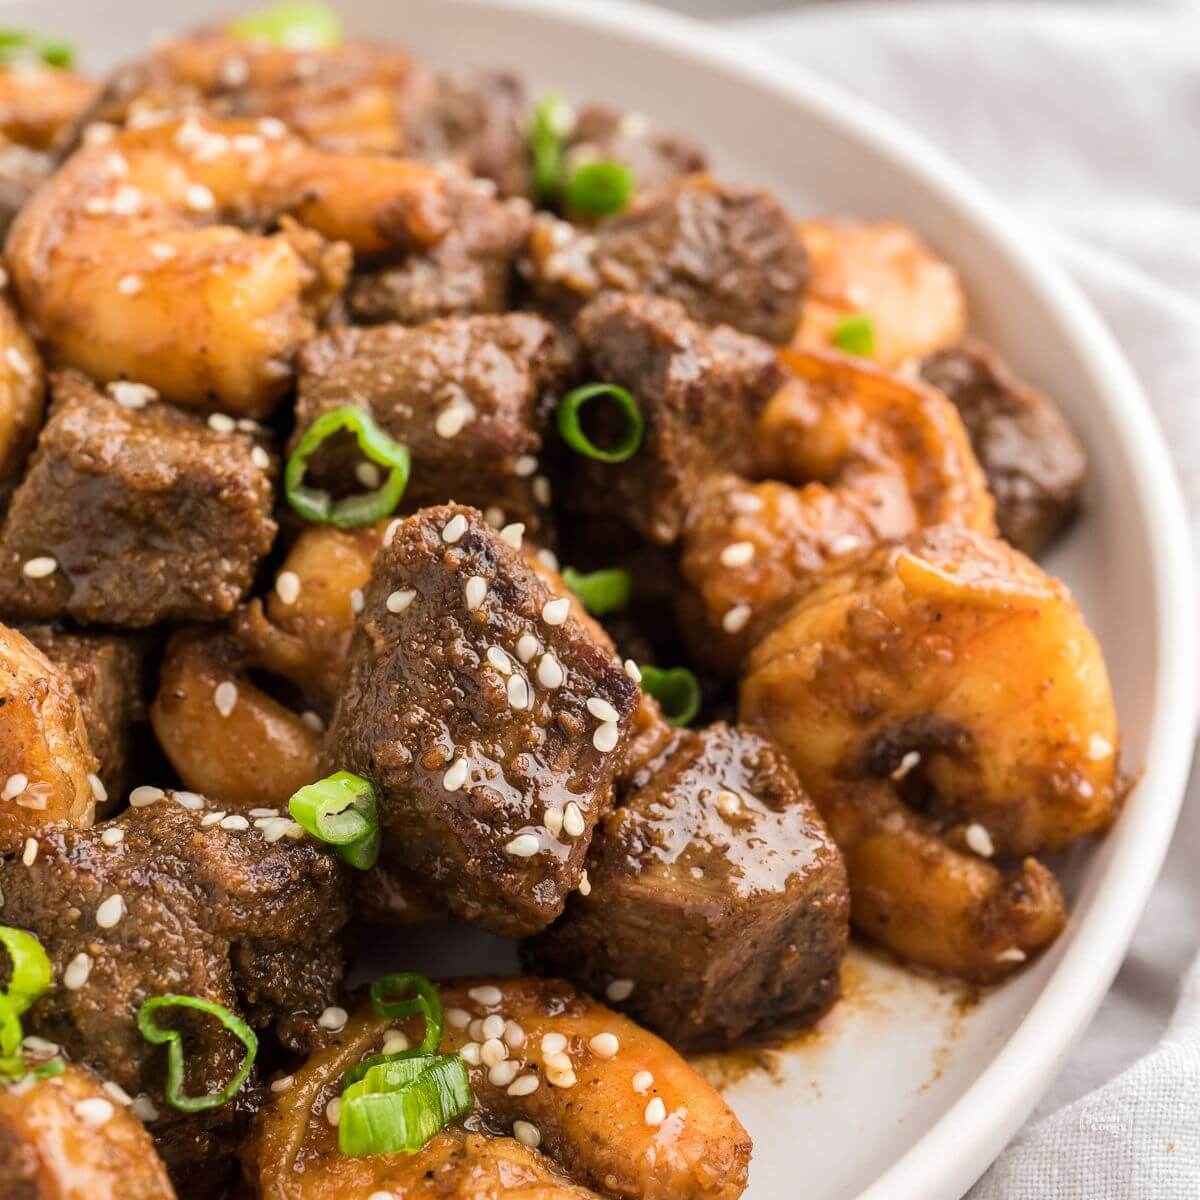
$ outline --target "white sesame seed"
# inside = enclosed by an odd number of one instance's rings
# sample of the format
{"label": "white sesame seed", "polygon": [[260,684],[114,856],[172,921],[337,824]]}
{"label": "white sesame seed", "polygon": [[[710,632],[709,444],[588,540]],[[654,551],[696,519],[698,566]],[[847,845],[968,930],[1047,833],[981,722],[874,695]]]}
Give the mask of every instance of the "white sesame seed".
{"label": "white sesame seed", "polygon": [[1087,753],[1090,760],[1097,761],[1102,760],[1111,756],[1113,752],[1112,744],[1105,738],[1098,734],[1092,734],[1089,739]]}
{"label": "white sesame seed", "polygon": [[484,1039],[483,1026],[483,1022],[482,1018],[473,1018],[469,1025],[469,1035],[472,1040],[482,1043]]}
{"label": "white sesame seed", "polygon": [[27,378],[31,373],[31,368],[28,361],[15,346],[9,346],[5,351],[5,358],[14,371]]}
{"label": "white sesame seed", "polygon": [[460,433],[466,424],[472,412],[466,406],[461,404],[452,403],[440,411],[435,421],[434,428],[437,436],[444,439],[452,439]]}
{"label": "white sesame seed", "polygon": [[130,807],[137,808],[146,807],[155,803],[164,798],[165,794],[163,789],[150,785],[143,785],[133,789],[129,796]]}
{"label": "white sesame seed", "polygon": [[736,634],[745,628],[752,614],[751,606],[744,604],[739,604],[730,608],[724,615],[722,619],[722,626],[725,631],[731,634]]}
{"label": "white sesame seed", "polygon": [[108,386],[109,393],[118,404],[127,409],[134,410],[142,409],[150,402],[155,400],[158,395],[157,390],[148,385],[121,380],[112,382]]}
{"label": "white sesame seed", "polygon": [[543,825],[552,836],[557,837],[563,826],[563,810],[556,806],[550,806],[543,811]]}
{"label": "white sesame seed", "polygon": [[92,1128],[99,1128],[108,1122],[113,1116],[115,1111],[112,1103],[107,1099],[100,1097],[90,1097],[76,1102],[74,1106],[74,1112],[84,1124]]}
{"label": "white sesame seed", "polygon": [[764,500],[756,493],[739,492],[729,495],[729,503],[735,512],[750,515],[757,513],[764,507]]}
{"label": "white sesame seed", "polygon": [[471,576],[467,581],[464,589],[466,606],[469,610],[474,611],[480,608],[486,598],[488,589],[487,581],[481,576]]}
{"label": "white sesame seed", "polygon": [[126,1107],[130,1106],[133,1103],[132,1098],[120,1085],[113,1081],[106,1081],[101,1084],[102,1089],[113,1101]]}
{"label": "white sesame seed", "polygon": [[489,1038],[483,1042],[480,1051],[481,1063],[490,1068],[505,1060],[507,1056],[507,1048],[502,1041],[497,1038]]}
{"label": "white sesame seed", "polygon": [[111,141],[116,132],[116,127],[110,123],[100,122],[92,122],[85,127],[83,134],[83,141],[87,146],[101,145]]}
{"label": "white sesame seed", "polygon": [[294,1084],[294,1076],[289,1074],[281,1077],[271,1082],[270,1089],[274,1094],[281,1094],[290,1090]]}
{"label": "white sesame seed", "polygon": [[736,568],[748,565],[753,560],[756,550],[754,543],[747,541],[739,541],[725,546],[721,552],[720,557],[721,564],[727,567]]}
{"label": "white sesame seed", "polygon": [[301,722],[311,731],[319,734],[323,732],[325,728],[325,723],[319,714],[311,710],[305,710],[300,717]]}
{"label": "white sesame seed", "polygon": [[505,1021],[503,1039],[510,1048],[517,1049],[524,1045],[526,1040],[526,1034],[522,1027],[514,1021],[510,1019]]}
{"label": "white sesame seed", "polygon": [[539,1088],[539,1080],[537,1074],[527,1073],[514,1079],[507,1089],[507,1094],[516,1097],[528,1096]]}
{"label": "white sesame seed", "polygon": [[661,1125],[666,1115],[665,1105],[661,1097],[655,1097],[646,1106],[644,1117],[646,1124],[655,1127]]}
{"label": "white sesame seed", "polygon": [[540,1048],[543,1054],[551,1055],[563,1053],[567,1045],[567,1038],[562,1033],[555,1031],[544,1033],[540,1041]]}
{"label": "white sesame seed", "polygon": [[454,761],[448,770],[444,773],[442,781],[443,787],[446,791],[454,792],[460,789],[466,782],[469,770],[469,765],[466,759],[460,757]]}
{"label": "white sesame seed", "polygon": [[386,599],[385,604],[388,611],[394,614],[400,614],[406,611],[411,605],[416,596],[416,589],[399,589],[390,593]]}
{"label": "white sesame seed", "polygon": [[485,1039],[494,1039],[499,1038],[503,1035],[506,1024],[505,1018],[497,1013],[492,1013],[483,1021],[482,1028]]}
{"label": "white sesame seed", "polygon": [[28,1052],[40,1056],[56,1056],[62,1051],[59,1044],[34,1035],[28,1035],[21,1040],[21,1047]]}
{"label": "white sesame seed", "polygon": [[480,1045],[476,1042],[472,1041],[466,1043],[460,1048],[459,1053],[460,1057],[469,1064],[473,1066],[478,1066],[481,1064],[480,1053]]}
{"label": "white sesame seed", "polygon": [[570,837],[575,838],[580,836],[584,833],[586,826],[580,807],[572,800],[566,805],[562,822],[563,831]]}
{"label": "white sesame seed", "polygon": [[143,203],[143,194],[139,189],[127,184],[122,184],[117,188],[105,209],[116,215],[134,215],[140,211]]}
{"label": "white sesame seed", "polygon": [[124,295],[136,295],[142,291],[144,285],[141,277],[134,274],[130,274],[121,277],[118,281],[117,286],[118,292]]}
{"label": "white sesame seed", "polygon": [[32,579],[44,578],[54,573],[58,567],[57,560],[51,556],[38,556],[28,560],[23,564],[22,571],[25,576]]}
{"label": "white sesame seed", "polygon": [[538,838],[534,834],[524,833],[514,838],[506,845],[505,849],[508,854],[518,857],[530,857],[538,852],[539,846]]}
{"label": "white sesame seed", "polygon": [[559,561],[555,553],[547,548],[542,548],[537,551],[536,556],[539,562],[552,571],[558,571],[560,567]]}
{"label": "white sesame seed", "polygon": [[861,545],[861,539],[854,535],[841,535],[832,542],[830,547],[831,553],[838,556],[848,554],[858,549]]}
{"label": "white sesame seed", "polygon": [[400,1053],[408,1050],[410,1046],[409,1038],[402,1032],[398,1030],[391,1030],[386,1036],[382,1044],[381,1052],[386,1055]]}
{"label": "white sesame seed", "polygon": [[288,127],[280,120],[273,117],[263,117],[258,120],[256,127],[263,136],[272,139],[282,139],[288,135]]}
{"label": "white sesame seed", "polygon": [[524,710],[530,706],[530,698],[528,685],[523,676],[513,675],[508,678],[506,685],[507,696],[510,707],[518,711]]}
{"label": "white sesame seed", "polygon": [[381,481],[381,475],[378,465],[372,462],[362,461],[355,466],[355,477],[362,486],[372,489],[378,487]]}
{"label": "white sesame seed", "polygon": [[547,1080],[552,1085],[564,1089],[568,1089],[576,1085],[577,1078],[573,1070],[567,1070],[563,1071],[547,1071]]}
{"label": "white sesame seed", "polygon": [[36,860],[39,848],[39,843],[37,839],[31,836],[26,838],[23,849],[22,858],[22,862],[24,866],[29,867],[33,865]]}
{"label": "white sesame seed", "polygon": [[386,528],[383,540],[384,546],[390,547],[398,530],[403,523],[403,518],[395,518],[391,520]]}
{"label": "white sesame seed", "polygon": [[573,1069],[573,1063],[569,1056],[562,1050],[543,1054],[545,1068],[550,1071],[565,1072]]}
{"label": "white sesame seed", "polygon": [[222,434],[232,434],[236,429],[236,420],[228,414],[220,412],[216,412],[209,415],[207,419],[208,426],[215,432]]}
{"label": "white sesame seed", "polygon": [[986,827],[978,823],[972,823],[967,826],[964,832],[964,836],[967,846],[976,854],[984,858],[992,857],[995,852],[994,843]]}
{"label": "white sesame seed", "polygon": [[186,207],[192,212],[201,213],[212,211],[216,205],[216,200],[211,190],[202,184],[192,183],[186,187],[184,198]]}
{"label": "white sesame seed", "polygon": [[263,447],[256,445],[251,448],[250,455],[251,461],[255,467],[263,471],[268,470],[271,466],[271,457]]}
{"label": "white sesame seed", "polygon": [[205,814],[201,819],[200,823],[202,828],[207,828],[218,824],[226,815],[223,810],[215,810]]}
{"label": "white sesame seed", "polygon": [[9,776],[0,795],[0,800],[9,801],[22,794],[28,786],[29,781],[26,774],[17,772]]}
{"label": "white sesame seed", "polygon": [[280,601],[286,605],[293,605],[298,598],[301,590],[301,580],[298,574],[289,570],[284,570],[276,577],[275,590]]}
{"label": "white sesame seed", "polygon": [[455,1029],[461,1030],[466,1029],[471,1020],[470,1015],[466,1010],[458,1007],[451,1007],[444,1010],[444,1017],[446,1024]]}
{"label": "white sesame seed", "polygon": [[522,663],[527,663],[538,653],[541,647],[537,638],[530,634],[524,634],[517,642],[517,656]]}
{"label": "white sesame seed", "polygon": [[507,654],[499,646],[492,646],[487,649],[486,657],[489,664],[506,676],[512,674],[513,666]]}
{"label": "white sesame seed", "polygon": [[326,1104],[324,1115],[326,1120],[330,1126],[337,1127],[340,1120],[340,1114],[341,1098],[338,1096],[333,1098]]}
{"label": "white sesame seed", "polygon": [[592,737],[593,746],[602,753],[610,752],[615,748],[619,740],[619,726],[613,722],[606,722],[597,726]]}
{"label": "white sesame seed", "polygon": [[717,806],[725,816],[734,816],[741,812],[741,799],[737,794],[727,790],[721,790],[717,798]]}
{"label": "white sesame seed", "polygon": [[894,780],[899,781],[903,779],[919,764],[921,757],[920,751],[907,751],[902,757],[899,764],[891,773],[890,777]]}
{"label": "white sesame seed", "polygon": [[1026,953],[1018,947],[1012,947],[1005,950],[996,956],[996,961],[1004,963],[1020,963],[1025,961],[1027,957]]}
{"label": "white sesame seed", "polygon": [[149,249],[152,256],[161,261],[167,261],[177,257],[178,252],[175,247],[167,244],[159,243],[150,245]]}
{"label": "white sesame seed", "polygon": [[541,1143],[541,1133],[535,1125],[525,1120],[516,1120],[513,1124],[513,1136],[524,1145],[535,1150]]}
{"label": "white sesame seed", "polygon": [[101,843],[110,849],[120,844],[124,838],[124,830],[118,827],[113,827],[104,830],[101,836]]}
{"label": "white sesame seed", "polygon": [[365,603],[363,593],[360,588],[353,588],[350,593],[350,606],[352,613],[356,615],[362,613]]}
{"label": "white sesame seed", "polygon": [[95,804],[103,804],[107,799],[107,791],[103,783],[97,775],[93,773],[88,773],[87,779]]}
{"label": "white sesame seed", "polygon": [[488,1073],[488,1080],[493,1086],[506,1088],[512,1083],[520,1069],[521,1063],[514,1061],[503,1061],[492,1066]]}
{"label": "white sesame seed", "polygon": [[348,1020],[348,1011],[340,1006],[333,1005],[325,1008],[318,1018],[318,1023],[321,1028],[333,1032],[338,1032],[344,1028]]}
{"label": "white sesame seed", "polygon": [[484,1007],[493,1007],[499,1005],[504,998],[501,989],[493,985],[480,985],[469,989],[468,997]]}
{"label": "white sesame seed", "polygon": [[228,718],[233,712],[238,700],[238,690],[235,683],[227,680],[222,682],[215,688],[213,698],[215,707],[223,718]]}
{"label": "white sesame seed", "polygon": [[370,1193],[366,1200],[397,1200],[395,1192],[383,1190],[377,1190]]}
{"label": "white sesame seed", "polygon": [[612,704],[600,697],[592,696],[587,700],[586,705],[589,713],[597,719],[603,722],[618,722],[619,714]]}
{"label": "white sesame seed", "polygon": [[642,683],[642,674],[637,664],[631,659],[625,659],[623,666],[624,672],[628,678],[636,684]]}
{"label": "white sesame seed", "polygon": [[561,597],[545,603],[541,612],[542,619],[549,625],[554,626],[560,626],[565,623],[570,610],[570,600],[566,597]]}
{"label": "white sesame seed", "polygon": [[247,818],[239,814],[230,814],[223,817],[218,823],[220,828],[227,831],[244,831],[250,829],[250,824]]}
{"label": "white sesame seed", "polygon": [[487,506],[483,511],[484,521],[492,528],[499,531],[506,523],[506,515],[503,509],[495,505]]}
{"label": "white sesame seed", "polygon": [[521,550],[525,528],[524,523],[516,522],[505,526],[500,531],[499,538],[515,550]]}
{"label": "white sesame seed", "polygon": [[611,1059],[619,1052],[619,1039],[610,1032],[603,1032],[591,1038],[589,1042],[589,1047],[595,1054],[604,1059]]}
{"label": "white sesame seed", "polygon": [[629,998],[634,989],[634,981],[626,978],[612,980],[606,987],[606,997],[611,1001],[619,1003]]}
{"label": "white sesame seed", "polygon": [[443,541],[449,544],[457,543],[465,533],[467,528],[466,518],[461,514],[456,514],[444,526],[441,534]]}
{"label": "white sesame seed", "polygon": [[653,1084],[653,1076],[651,1072],[643,1070],[636,1073],[632,1079],[632,1087],[635,1092],[639,1094],[645,1094]]}
{"label": "white sesame seed", "polygon": [[524,478],[531,476],[537,471],[538,463],[536,457],[529,455],[522,455],[514,462],[513,471],[516,476]]}
{"label": "white sesame seed", "polygon": [[303,833],[303,829],[295,822],[286,817],[266,818],[260,827],[265,842],[273,844],[285,837],[298,837]]}
{"label": "white sesame seed", "polygon": [[578,887],[579,894],[585,897],[589,896],[592,890],[590,880],[587,869],[582,870]]}
{"label": "white sesame seed", "polygon": [[157,1107],[149,1095],[141,1094],[132,1101],[131,1111],[142,1123],[150,1123],[156,1121],[159,1115]]}
{"label": "white sesame seed", "polygon": [[538,475],[532,481],[531,490],[533,498],[538,505],[547,506],[551,503],[552,495],[550,480],[544,475]]}
{"label": "white sesame seed", "polygon": [[553,654],[548,652],[540,658],[537,670],[537,679],[539,684],[548,689],[558,689],[565,681],[565,673],[561,665]]}
{"label": "white sesame seed", "polygon": [[[247,815],[252,818],[267,818],[279,816],[279,809],[275,807],[257,807],[249,810]],[[176,793],[177,798],[180,793]]]}
{"label": "white sesame seed", "polygon": [[97,924],[102,928],[106,929],[115,927],[125,914],[126,910],[125,902],[120,894],[114,894],[100,904],[96,910],[95,919]]}

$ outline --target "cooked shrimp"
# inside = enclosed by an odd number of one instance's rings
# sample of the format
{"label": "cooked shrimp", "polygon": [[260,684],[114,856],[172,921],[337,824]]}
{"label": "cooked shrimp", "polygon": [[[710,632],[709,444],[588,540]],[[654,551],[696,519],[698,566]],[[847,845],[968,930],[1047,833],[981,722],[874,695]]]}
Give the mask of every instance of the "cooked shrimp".
{"label": "cooked shrimp", "polygon": [[792,378],[771,398],[756,427],[755,470],[772,481],[752,485],[731,475],[711,477],[689,515],[680,567],[693,593],[682,601],[684,622],[697,655],[713,666],[730,674],[786,604],[832,561],[853,551],[902,538],[923,527],[947,521],[984,532],[993,531],[993,505],[960,417],[947,400],[933,389],[899,379],[865,363],[835,353],[782,352]]}
{"label": "cooked shrimp", "polygon": [[[356,252],[404,251],[437,242],[448,228],[441,179],[434,170],[398,159],[329,154],[314,149],[275,125],[191,117],[119,134],[106,144],[81,148],[21,212],[8,235],[7,256],[22,306],[38,338],[57,361],[78,367],[103,382],[126,377],[151,386],[178,403],[254,416],[267,413],[291,383],[291,358],[344,284],[350,263],[346,243]],[[283,221],[283,231],[264,236],[212,221],[216,218],[264,227]]]}
{"label": "cooked shrimp", "polygon": [[[476,1109],[468,1126],[515,1133],[538,1147],[576,1182],[627,1200],[736,1200],[746,1185],[751,1142],[720,1096],[666,1043],[561,982],[526,978],[460,981],[439,988],[448,1019],[442,1052],[461,1051],[469,1064]],[[379,1048],[393,1023],[363,1007],[327,1049],[313,1058],[290,1089],[276,1096],[261,1122],[256,1154],[264,1200],[331,1200],[342,1191],[306,1191],[305,1180],[324,1171],[334,1176],[336,1135],[319,1116],[339,1091],[342,1072]],[[403,1186],[416,1162],[400,1155],[378,1159],[378,1185],[408,1195]],[[504,1053],[500,1066],[478,1066],[482,1043],[489,1039],[483,1022],[494,1016],[505,1031],[487,1055]],[[418,1023],[402,1025],[410,1041],[420,1040]],[[445,1152],[433,1147],[434,1162]]]}
{"label": "cooked shrimp", "polygon": [[229,634],[197,628],[176,633],[167,646],[158,691],[149,713],[157,739],[186,787],[219,803],[242,811],[262,807],[285,808],[292,793],[318,777],[319,737],[304,719],[265,693],[248,676],[245,662]]}
{"label": "cooked shrimp", "polygon": [[68,678],[19,632],[0,624],[0,854],[17,851],[47,825],[67,823],[79,827],[89,827],[93,821],[99,782],[95,775],[98,765],[91,751],[79,701]]}
{"label": "cooked shrimp", "polygon": [[96,97],[98,89],[96,83],[68,70],[23,63],[0,71],[0,135],[9,142],[35,150],[46,150],[58,143],[71,125]]}
{"label": "cooked shrimp", "polygon": [[40,357],[31,339],[21,324],[13,307],[6,299],[0,298],[0,509],[19,479],[41,423],[44,408],[45,376]]}
{"label": "cooked shrimp", "polygon": [[867,222],[812,220],[799,222],[796,228],[809,257],[811,275],[802,310],[801,325],[794,343],[798,348],[828,349],[838,322],[851,313],[869,317],[875,340],[874,359],[892,367],[958,343],[966,329],[966,301],[957,274],[951,266],[935,256],[909,227],[894,221]]}

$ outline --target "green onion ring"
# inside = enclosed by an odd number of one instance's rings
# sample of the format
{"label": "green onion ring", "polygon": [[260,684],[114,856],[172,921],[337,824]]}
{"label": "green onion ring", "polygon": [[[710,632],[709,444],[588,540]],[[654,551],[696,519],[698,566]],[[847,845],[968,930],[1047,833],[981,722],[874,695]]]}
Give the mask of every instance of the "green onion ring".
{"label": "green onion ring", "polygon": [[635,179],[629,167],[618,161],[603,160],[583,163],[572,171],[566,186],[566,201],[570,210],[592,217],[602,217],[619,213],[626,208],[635,190]]}
{"label": "green onion ring", "polygon": [[[588,457],[606,463],[621,463],[631,458],[640,448],[644,435],[644,419],[637,403],[627,390],[617,385],[597,382],[577,387],[561,399],[557,411],[557,424],[560,435],[571,448]],[[613,400],[626,418],[626,433],[617,446],[608,451],[598,447],[584,434],[580,421],[580,411],[585,404],[600,397]]]}
{"label": "green onion ring", "polygon": [[8,926],[0,925],[0,941],[11,960],[12,968],[8,984],[3,995],[18,1017],[22,1014],[43,994],[50,989],[52,974],[50,961],[40,942],[35,936],[23,930]]}
{"label": "green onion ring", "polygon": [[58,69],[66,69],[72,66],[76,58],[74,48],[67,42],[24,31],[6,29],[0,31],[0,65],[7,66],[24,58],[35,57],[45,64]]}
{"label": "green onion ring", "polygon": [[[347,405],[321,415],[307,429],[289,458],[285,470],[285,493],[291,505],[306,521],[333,525],[340,528],[353,528],[372,523],[392,513],[404,494],[410,471],[410,457],[408,448],[396,442],[379,428],[368,412],[353,405]],[[309,458],[333,435],[344,430],[353,433],[359,449],[367,459],[390,470],[388,476],[379,489],[334,500],[329,493],[303,484]]]}
{"label": "green onion ring", "polygon": [[[435,1054],[441,1042],[444,1028],[442,1007],[438,991],[426,977],[418,973],[406,972],[387,975],[371,983],[370,994],[373,1007],[380,1016],[395,1019],[422,1014],[425,1022],[425,1031],[420,1048],[420,1053]],[[387,998],[400,996],[409,991],[416,993],[406,998]]]}
{"label": "green onion ring", "polygon": [[6,996],[0,996],[0,1054],[7,1056],[15,1055],[20,1048],[23,1036],[23,1032],[20,1017],[10,999]]}
{"label": "green onion ring", "polygon": [[864,314],[852,314],[839,319],[832,330],[831,343],[843,352],[860,357],[871,357],[875,354],[876,342],[872,319]]}
{"label": "green onion ring", "polygon": [[535,197],[542,204],[556,204],[564,188],[565,172],[564,145],[570,122],[570,108],[559,94],[549,93],[540,98],[534,108],[528,134],[528,142],[532,167],[532,180]]}
{"label": "green onion ring", "polygon": [[342,39],[341,23],[337,13],[327,5],[316,0],[282,0],[276,3],[233,20],[226,27],[228,33],[243,40],[272,43],[293,50],[319,50],[336,46]]}
{"label": "green onion ring", "polygon": [[[143,1037],[154,1045],[167,1045],[167,1080],[165,1092],[166,1102],[179,1111],[190,1113],[210,1110],[224,1105],[240,1091],[248,1076],[257,1055],[258,1045],[257,1037],[247,1024],[222,1005],[193,996],[165,994],[147,999],[138,1009],[137,1024]],[[177,1030],[158,1025],[153,1018],[157,1011],[173,1007],[192,1009],[214,1017],[246,1047],[245,1059],[230,1083],[219,1093],[196,1097],[187,1097],[182,1094],[184,1063],[181,1033]]]}
{"label": "green onion ring", "polygon": [[289,813],[310,835],[331,846],[342,859],[357,870],[369,870],[377,861],[381,844],[381,834],[375,790],[368,780],[351,772],[340,771],[300,789],[289,799]]}
{"label": "green onion ring", "polygon": [[601,616],[622,610],[628,605],[633,589],[632,577],[628,571],[621,568],[607,568],[584,574],[568,566],[563,568],[561,574],[565,583],[592,615]]}
{"label": "green onion ring", "polygon": [[702,697],[699,683],[693,672],[683,667],[665,669],[650,665],[639,665],[643,689],[654,697],[663,708],[664,717],[671,725],[686,726],[694,719],[700,710]]}

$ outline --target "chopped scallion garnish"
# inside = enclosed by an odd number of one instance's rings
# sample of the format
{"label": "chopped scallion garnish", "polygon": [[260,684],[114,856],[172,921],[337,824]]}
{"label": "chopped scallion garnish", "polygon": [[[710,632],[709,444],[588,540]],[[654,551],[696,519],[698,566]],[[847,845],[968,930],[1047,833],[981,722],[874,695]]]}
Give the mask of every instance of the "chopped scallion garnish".
{"label": "chopped scallion garnish", "polygon": [[[234,1097],[244,1085],[257,1055],[258,1044],[256,1036],[247,1024],[222,1005],[193,996],[166,994],[146,999],[138,1009],[137,1024],[142,1036],[154,1045],[167,1045],[167,1075],[165,1098],[170,1105],[180,1111],[191,1113],[209,1110],[222,1106]],[[215,1018],[246,1047],[246,1056],[230,1083],[219,1093],[195,1097],[185,1096],[182,1092],[184,1081],[184,1059],[181,1034],[178,1030],[158,1025],[153,1017],[156,1012],[173,1008],[191,1009]]]}
{"label": "chopped scallion garnish", "polygon": [[0,995],[0,1054],[7,1057],[16,1054],[22,1042],[23,1034],[20,1018],[11,1000],[6,996]]}
{"label": "chopped scallion garnish", "polygon": [[67,69],[75,63],[75,51],[71,45],[63,41],[20,30],[0,30],[0,66],[8,66],[18,62],[36,60],[54,68]]}
{"label": "chopped scallion garnish", "polygon": [[549,93],[540,98],[534,108],[528,135],[529,146],[532,163],[532,178],[535,197],[542,204],[556,204],[561,196],[565,181],[564,147],[572,122],[572,109],[558,93]]}
{"label": "chopped scallion garnish", "polygon": [[42,994],[49,990],[52,974],[50,961],[39,940],[27,931],[8,926],[0,926],[0,940],[11,961],[11,971],[3,997],[19,1018]]}
{"label": "chopped scallion garnish", "polygon": [[[557,427],[564,441],[577,452],[595,460],[607,463],[621,463],[631,458],[640,448],[644,435],[644,420],[638,404],[626,389],[616,385],[596,382],[577,387],[561,399],[557,411]],[[601,398],[612,401],[616,410],[624,417],[624,429],[616,444],[608,449],[595,445],[583,431],[580,418],[581,409],[589,402]]]}
{"label": "chopped scallion garnish", "polygon": [[669,723],[678,726],[686,726],[695,718],[701,707],[701,689],[696,677],[688,668],[680,667],[666,669],[644,664],[639,666],[643,689],[654,697],[662,707],[664,716]]}
{"label": "chopped scallion garnish", "polygon": [[566,188],[566,202],[569,210],[589,217],[601,217],[616,214],[625,209],[635,190],[635,181],[632,171],[622,162],[604,160],[583,163],[571,172]]}
{"label": "chopped scallion garnish", "polygon": [[337,13],[329,6],[316,0],[282,0],[276,3],[236,19],[226,27],[232,36],[245,40],[267,42],[293,50],[319,50],[336,46],[342,39],[341,23]]}
{"label": "chopped scallion garnish", "polygon": [[[393,973],[374,981],[369,989],[373,1007],[379,1015],[393,1019],[422,1014],[425,1022],[425,1031],[420,1049],[424,1053],[436,1053],[442,1039],[443,1029],[443,1012],[438,991],[424,975],[410,973]],[[413,991],[413,996],[404,997],[404,992]]]}
{"label": "chopped scallion garnish", "polygon": [[368,870],[375,864],[380,850],[381,838],[375,790],[369,781],[351,772],[339,771],[296,792],[289,800],[289,814],[310,834],[333,847],[336,853],[356,869]]}
{"label": "chopped scallion garnish", "polygon": [[[341,528],[352,528],[372,523],[392,513],[403,495],[409,477],[410,457],[408,449],[384,433],[365,410],[348,404],[318,417],[308,428],[288,460],[285,472],[285,492],[292,507],[308,522],[332,524]],[[343,431],[352,433],[361,452],[372,462],[389,469],[388,477],[378,489],[366,493],[347,496],[336,500],[326,491],[305,486],[303,482],[309,460],[328,439]]]}
{"label": "chopped scallion garnish", "polygon": [[620,568],[607,568],[588,573],[582,573],[568,566],[561,571],[563,580],[590,613],[596,616],[601,616],[624,609],[628,605],[632,592],[632,578],[629,572]]}
{"label": "chopped scallion garnish", "polygon": [[876,346],[873,323],[870,317],[863,314],[851,314],[838,320],[833,329],[831,339],[833,345],[846,353],[862,357],[870,357],[874,355]]}

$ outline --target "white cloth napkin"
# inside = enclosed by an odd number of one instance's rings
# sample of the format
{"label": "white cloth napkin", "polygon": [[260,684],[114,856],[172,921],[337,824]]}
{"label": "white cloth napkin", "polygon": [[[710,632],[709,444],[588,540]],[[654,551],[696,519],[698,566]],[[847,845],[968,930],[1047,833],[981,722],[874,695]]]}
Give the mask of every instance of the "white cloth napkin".
{"label": "white cloth napkin", "polygon": [[[1092,299],[1137,369],[1174,453],[1195,527],[1200,527],[1200,9],[1182,4],[822,4],[729,22],[739,32],[870,99],[926,135],[998,194],[1057,255]],[[972,1193],[972,1200],[1177,1200],[1200,1198],[1200,962],[1190,966],[1200,944],[1200,777],[1197,771],[1170,859],[1114,988],[1082,1043],[1027,1126]]]}

